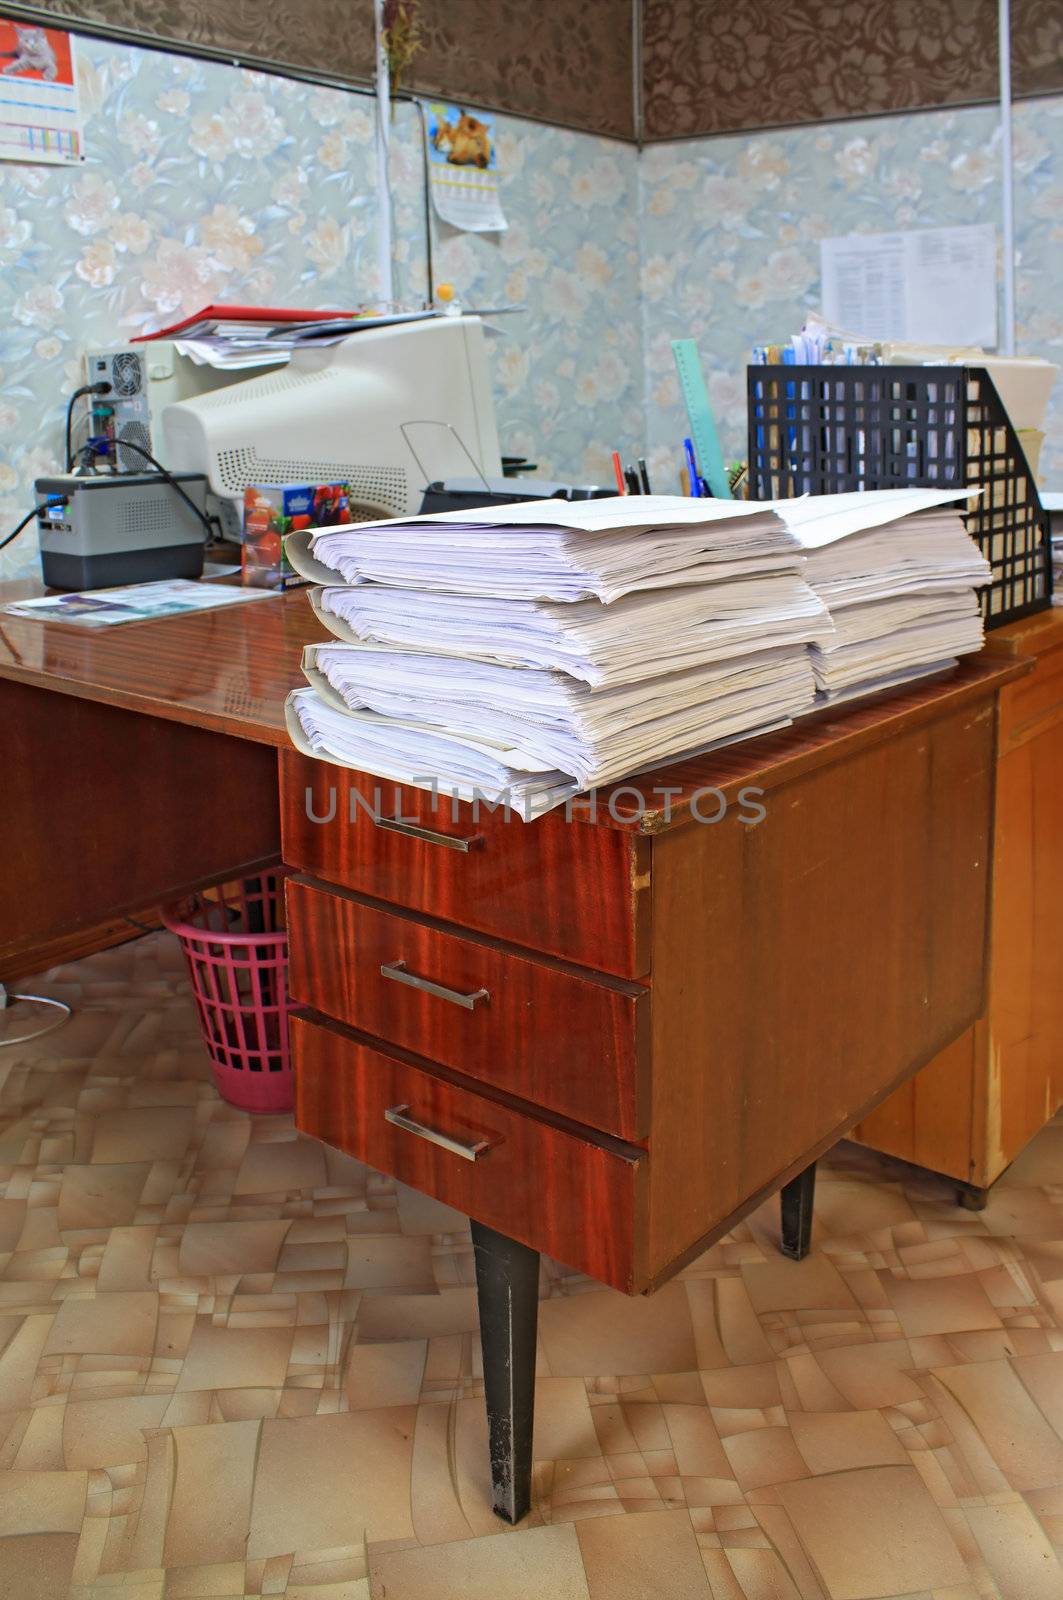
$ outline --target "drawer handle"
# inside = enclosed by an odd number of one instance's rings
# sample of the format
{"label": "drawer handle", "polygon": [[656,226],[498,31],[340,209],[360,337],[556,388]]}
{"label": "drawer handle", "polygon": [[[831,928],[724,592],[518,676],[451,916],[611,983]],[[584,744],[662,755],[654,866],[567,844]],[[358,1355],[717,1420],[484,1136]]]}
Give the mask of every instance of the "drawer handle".
{"label": "drawer handle", "polygon": [[483,845],[484,837],[481,833],[465,837],[449,834],[397,819],[373,816],[374,824],[380,828],[402,834],[421,841],[466,853],[472,849]]}
{"label": "drawer handle", "polygon": [[469,993],[463,993],[438,984],[408,971],[404,959],[380,965],[380,974],[384,977],[458,1005],[471,1011],[480,1003],[489,999],[489,992],[485,987]]}
{"label": "drawer handle", "polygon": [[468,1161],[475,1161],[491,1148],[491,1141],[484,1139],[471,1143],[464,1143],[414,1120],[408,1115],[410,1108],[407,1103],[385,1109],[384,1117],[387,1122],[442,1148]]}

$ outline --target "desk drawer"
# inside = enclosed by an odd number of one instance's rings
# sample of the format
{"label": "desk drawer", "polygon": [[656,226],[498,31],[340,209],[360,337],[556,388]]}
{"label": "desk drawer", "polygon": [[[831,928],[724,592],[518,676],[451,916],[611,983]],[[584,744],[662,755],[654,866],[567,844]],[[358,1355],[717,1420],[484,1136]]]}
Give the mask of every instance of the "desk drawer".
{"label": "desk drawer", "polygon": [[575,1120],[635,1141],[647,1133],[646,1048],[649,994],[632,983],[590,977],[500,948],[482,939],[450,932],[297,879],[287,884],[291,993],[295,999],[357,1028]]}
{"label": "desk drawer", "polygon": [[612,1286],[630,1292],[634,1280],[633,1237],[645,1155],[604,1137],[600,1143],[494,1100],[298,1014],[291,1022],[296,1091],[296,1122],[302,1130],[344,1150],[377,1169]]}
{"label": "desk drawer", "polygon": [[280,757],[283,855],[289,865],[367,895],[621,977],[637,978],[649,971],[649,839],[624,829],[567,821],[561,809],[531,823],[471,807],[284,750]]}

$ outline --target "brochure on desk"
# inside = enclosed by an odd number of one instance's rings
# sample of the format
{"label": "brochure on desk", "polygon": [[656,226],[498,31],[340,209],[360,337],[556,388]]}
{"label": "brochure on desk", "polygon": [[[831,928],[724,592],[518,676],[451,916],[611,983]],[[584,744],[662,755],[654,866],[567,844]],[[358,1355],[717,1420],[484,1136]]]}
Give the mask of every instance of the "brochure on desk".
{"label": "brochure on desk", "polygon": [[2,609],[13,615],[49,622],[58,622],[93,628],[192,613],[248,601],[277,599],[276,591],[186,580],[170,580],[89,592],[47,596],[8,604]]}

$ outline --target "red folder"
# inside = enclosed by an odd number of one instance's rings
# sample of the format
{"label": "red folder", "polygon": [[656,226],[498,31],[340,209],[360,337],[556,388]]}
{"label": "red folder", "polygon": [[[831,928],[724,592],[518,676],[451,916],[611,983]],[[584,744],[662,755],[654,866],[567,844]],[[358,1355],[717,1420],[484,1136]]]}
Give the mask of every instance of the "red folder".
{"label": "red folder", "polygon": [[195,333],[214,332],[214,325],[230,322],[258,322],[271,325],[290,323],[310,323],[331,319],[350,318],[358,314],[352,311],[330,310],[303,310],[288,308],[271,308],[224,305],[211,305],[172,325],[134,338],[133,343],[165,338],[195,337]]}

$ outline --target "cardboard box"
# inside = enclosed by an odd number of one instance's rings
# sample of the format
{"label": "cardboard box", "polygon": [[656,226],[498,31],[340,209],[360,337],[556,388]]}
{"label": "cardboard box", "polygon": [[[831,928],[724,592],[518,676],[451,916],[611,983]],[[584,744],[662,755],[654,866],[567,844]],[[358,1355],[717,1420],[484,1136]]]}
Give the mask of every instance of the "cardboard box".
{"label": "cardboard box", "polygon": [[242,556],[242,582],[253,586],[286,589],[306,582],[290,566],[284,548],[286,535],[298,530],[342,524],[351,522],[348,485],[287,485],[249,486],[244,492],[244,540]]}

